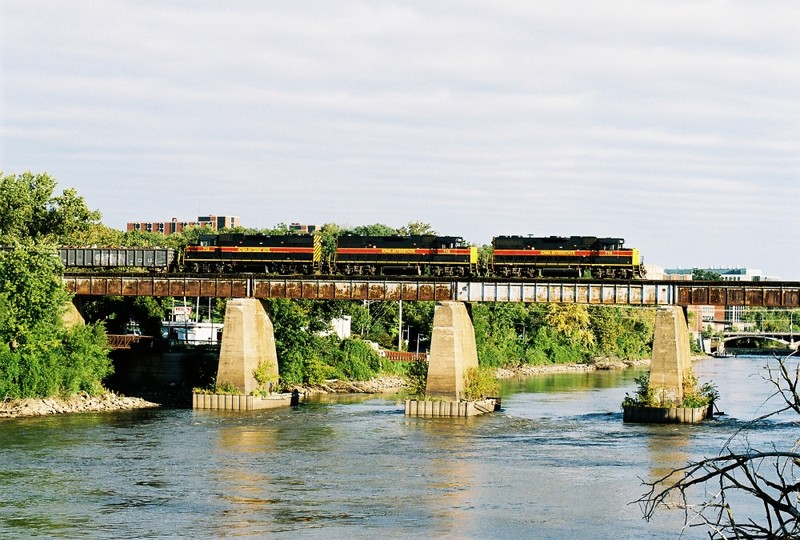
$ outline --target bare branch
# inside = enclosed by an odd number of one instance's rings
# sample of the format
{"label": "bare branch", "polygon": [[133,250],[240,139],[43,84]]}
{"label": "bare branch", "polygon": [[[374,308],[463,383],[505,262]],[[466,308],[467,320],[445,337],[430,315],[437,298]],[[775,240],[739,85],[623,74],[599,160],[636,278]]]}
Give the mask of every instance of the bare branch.
{"label": "bare branch", "polygon": [[[684,510],[685,527],[705,527],[710,538],[800,538],[800,453],[798,449],[799,440],[787,451],[774,448],[768,451],[754,450],[747,442],[745,432],[757,423],[791,409],[800,415],[800,365],[793,370],[787,364],[787,357],[779,360],[778,367],[767,366],[769,380],[774,386],[774,392],[767,400],[780,395],[783,405],[749,422],[726,441],[719,455],[696,462],[690,462],[651,482],[642,482],[648,489],[636,502],[640,505],[645,519],[650,520],[659,508],[679,507]],[[743,494],[758,500],[763,510],[763,519],[755,520],[752,516],[740,521],[732,505],[734,493],[738,498]],[[744,436],[745,451],[732,452],[732,442]],[[692,504],[696,495],[701,502]]]}

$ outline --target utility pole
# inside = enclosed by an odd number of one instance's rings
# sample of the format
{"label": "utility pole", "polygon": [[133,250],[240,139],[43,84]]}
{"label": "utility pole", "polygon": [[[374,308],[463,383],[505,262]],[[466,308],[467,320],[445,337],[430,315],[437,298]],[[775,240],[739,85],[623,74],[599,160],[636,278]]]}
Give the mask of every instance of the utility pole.
{"label": "utility pole", "polygon": [[402,346],[403,326],[402,322],[403,310],[403,304],[402,300],[399,300],[399,311],[398,342],[398,351],[402,351]]}

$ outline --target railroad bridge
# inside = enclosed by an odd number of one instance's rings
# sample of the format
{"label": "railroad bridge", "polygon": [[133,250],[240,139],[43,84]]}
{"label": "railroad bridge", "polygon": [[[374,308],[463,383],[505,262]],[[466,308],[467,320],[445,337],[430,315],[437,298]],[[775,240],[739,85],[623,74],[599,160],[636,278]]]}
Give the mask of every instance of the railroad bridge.
{"label": "railroad bridge", "polygon": [[800,306],[800,282],[704,282],[577,280],[533,280],[519,281],[494,279],[470,280],[397,277],[348,278],[272,277],[249,275],[226,275],[94,274],[64,274],[64,282],[68,290],[78,296],[107,295],[130,296],[171,296],[268,299],[274,298],[334,300],[390,300],[421,301],[565,303],[647,306],[687,306],[691,305],[744,306],[795,308]]}
{"label": "railroad bridge", "polygon": [[77,296],[113,295],[126,296],[222,297],[231,299],[227,304],[217,379],[231,382],[246,395],[257,387],[253,374],[259,364],[266,361],[274,378],[279,376],[272,323],[260,300],[275,298],[332,300],[437,301],[430,353],[427,391],[429,395],[457,401],[463,391],[465,370],[477,365],[474,331],[464,303],[484,302],[571,303],[575,304],[659,307],[650,381],[660,380],[664,386],[682,393],[682,378],[688,361],[688,338],[684,309],[689,305],[748,306],[779,308],[800,308],[800,282],[700,282],[585,280],[564,280],[436,279],[428,277],[395,277],[385,276],[365,278],[279,277],[257,275],[129,274],[73,273],[62,277],[67,289]]}

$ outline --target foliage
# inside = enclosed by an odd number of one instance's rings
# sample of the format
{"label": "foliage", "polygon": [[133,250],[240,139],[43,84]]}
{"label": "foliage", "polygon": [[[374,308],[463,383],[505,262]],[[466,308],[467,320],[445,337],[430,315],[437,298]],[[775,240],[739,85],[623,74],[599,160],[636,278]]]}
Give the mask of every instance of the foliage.
{"label": "foliage", "polygon": [[[787,358],[779,359],[777,366],[769,365],[767,379],[774,387],[773,397],[779,397],[783,402],[776,409],[763,415],[748,423],[726,442],[718,455],[685,465],[652,482],[644,482],[648,489],[638,501],[647,520],[652,519],[659,508],[672,508],[678,506],[684,509],[685,528],[704,525],[710,538],[800,538],[800,511],[797,479],[800,474],[800,454],[797,450],[800,440],[796,440],[791,448],[779,449],[774,444],[767,450],[754,449],[748,442],[747,430],[758,429],[767,420],[784,412],[800,413],[800,364],[790,369]],[[736,509],[744,500],[751,497],[763,513],[760,517],[752,515],[740,516]]]}
{"label": "foliage", "polygon": [[437,233],[430,224],[417,221],[411,221],[406,225],[401,227],[397,230],[398,234],[406,236],[419,235],[437,235]]}
{"label": "foliage", "polygon": [[481,400],[490,397],[495,397],[499,395],[500,385],[494,374],[494,370],[486,367],[469,368],[465,374],[465,384],[463,398],[467,400]]}
{"label": "foliage", "polygon": [[705,407],[719,399],[719,393],[715,384],[710,381],[700,385],[693,373],[689,373],[684,380],[684,397],[682,403],[678,404],[663,401],[656,390],[650,387],[649,382],[650,373],[646,373],[634,379],[637,384],[637,392],[633,395],[626,393],[621,406],[648,407],[671,407],[696,408]]}
{"label": "foliage", "polygon": [[239,394],[240,392],[236,385],[229,381],[217,381],[214,386],[212,393],[217,394]]}
{"label": "foliage", "polygon": [[353,380],[368,380],[378,372],[381,366],[377,352],[365,342],[359,339],[340,340],[333,336],[324,336],[319,333],[328,329],[331,318],[339,316],[358,305],[348,302],[333,302],[275,299],[266,302],[274,327],[281,382],[284,387],[307,383],[315,384],[331,378],[339,378]]}
{"label": "foliage", "polygon": [[338,365],[334,366],[343,377],[352,380],[369,380],[376,373],[380,370],[380,359],[376,351],[362,340],[349,339],[342,341],[341,350],[342,353],[339,359]]}
{"label": "foliage", "polygon": [[696,268],[692,269],[692,279],[702,281],[720,281],[722,278],[721,274],[712,270],[707,270]]}
{"label": "foliage", "polygon": [[97,211],[89,211],[83,198],[73,189],[65,189],[61,195],[54,195],[56,180],[44,173],[38,174],[27,172],[20,175],[4,175],[0,171],[0,244],[7,245],[17,242],[65,244],[78,244],[94,225],[99,224],[101,214]]}
{"label": "foliage", "polygon": [[629,308],[610,306],[591,306],[589,310],[591,331],[594,335],[594,347],[593,354],[597,356],[607,356],[625,359],[635,359],[649,357],[651,353],[652,341],[655,323],[655,311],[651,309]]}
{"label": "foliage", "polygon": [[649,383],[649,372],[633,379],[637,384],[637,392],[632,397],[627,391],[622,403],[623,406],[650,407],[656,406],[657,398],[654,390],[650,388]]}
{"label": "foliage", "polygon": [[616,307],[548,304],[495,303],[472,305],[472,315],[480,364],[488,366],[511,366],[585,362],[596,356],[613,357],[627,359],[648,357],[651,353],[655,313],[652,309],[628,309]]}
{"label": "foliage", "polygon": [[272,373],[270,362],[262,361],[253,372],[253,376],[258,386],[258,390],[262,391],[271,389],[270,384],[278,382],[278,378]]}
{"label": "foliage", "polygon": [[751,323],[753,330],[767,332],[787,332],[791,330],[795,330],[800,324],[800,310],[780,310],[757,307],[752,307],[743,311],[741,318],[742,321]]}
{"label": "foliage", "polygon": [[10,398],[47,397],[83,391],[93,394],[101,392],[101,380],[112,372],[105,330],[102,324],[81,326],[66,330],[62,318],[64,307],[70,299],[60,280],[60,263],[53,249],[41,246],[33,247],[18,247],[0,253],[0,399]]}
{"label": "foliage", "polygon": [[409,394],[414,397],[422,399],[425,396],[427,384],[427,376],[429,364],[426,360],[409,363],[408,368]]}
{"label": "foliage", "polygon": [[719,392],[715,384],[711,381],[706,382],[701,385],[692,372],[684,381],[684,396],[681,406],[685,408],[696,408],[705,407],[720,399]]}

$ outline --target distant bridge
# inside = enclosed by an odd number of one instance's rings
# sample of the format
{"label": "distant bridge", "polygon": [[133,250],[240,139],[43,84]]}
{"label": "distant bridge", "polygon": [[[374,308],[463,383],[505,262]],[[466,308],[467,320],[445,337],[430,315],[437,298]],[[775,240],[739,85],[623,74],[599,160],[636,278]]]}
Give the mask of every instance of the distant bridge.
{"label": "distant bridge", "polygon": [[749,340],[770,341],[776,342],[785,345],[790,348],[797,348],[800,344],[800,333],[787,331],[781,332],[729,331],[731,332],[724,332],[721,341],[724,344],[730,344],[733,342]]}
{"label": "distant bridge", "polygon": [[648,306],[693,305],[744,306],[787,308],[800,308],[800,282],[703,282],[587,280],[515,280],[481,279],[476,280],[380,276],[367,278],[323,277],[281,277],[250,275],[130,274],[72,273],[64,275],[63,280],[68,290],[76,295],[158,296],[191,297],[254,298],[263,299],[276,298],[338,300],[376,300],[559,303]]}

